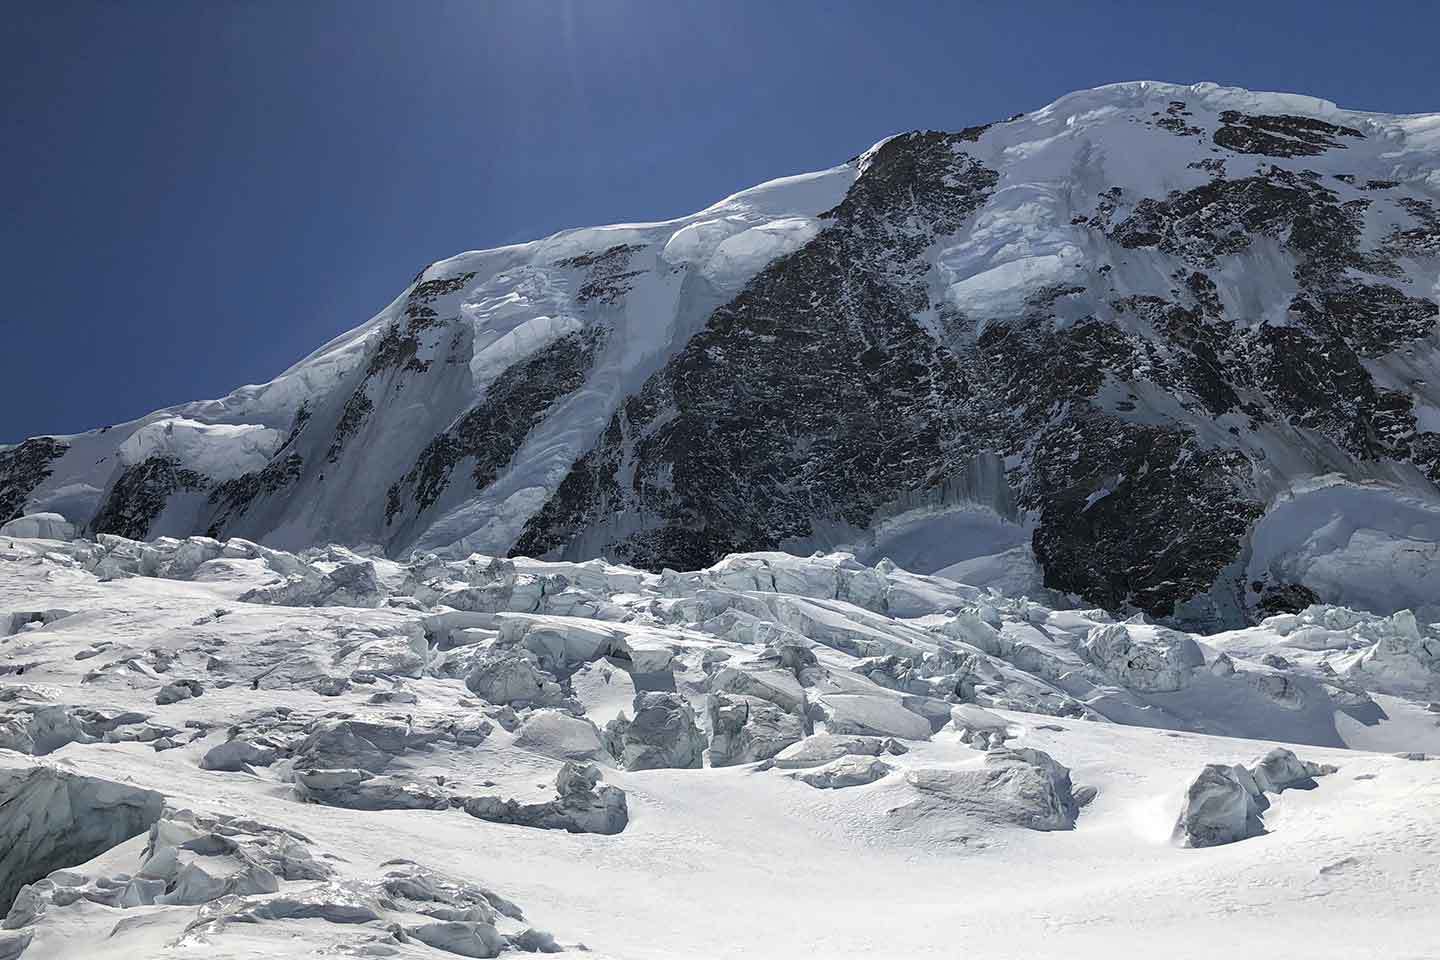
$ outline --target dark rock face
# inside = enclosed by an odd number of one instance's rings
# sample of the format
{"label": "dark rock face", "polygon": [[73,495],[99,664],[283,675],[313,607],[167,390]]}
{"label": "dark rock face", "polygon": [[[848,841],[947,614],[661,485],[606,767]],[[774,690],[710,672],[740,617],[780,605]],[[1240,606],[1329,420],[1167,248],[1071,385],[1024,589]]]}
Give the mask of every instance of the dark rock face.
{"label": "dark rock face", "polygon": [[[1214,584],[1265,507],[1254,487],[1252,452],[1203,441],[1183,422],[1147,425],[1128,418],[1137,398],[1102,404],[1106,385],[1158,386],[1199,422],[1222,416],[1319,434],[1357,459],[1395,458],[1440,471],[1440,442],[1418,431],[1409,395],[1377,385],[1364,362],[1432,332],[1440,307],[1382,281],[1404,276],[1399,256],[1427,247],[1436,219],[1425,205],[1405,207],[1419,227],[1395,231],[1380,250],[1363,247],[1366,200],[1345,202],[1316,175],[1272,166],[1242,179],[1226,179],[1223,159],[1203,162],[1209,183],[1160,198],[1128,198],[1120,187],[1103,191],[1093,213],[1075,218],[1123,248],[1158,250],[1184,263],[1168,296],[1139,294],[1103,301],[1094,283],[1040,289],[1018,315],[970,318],[930,301],[923,252],[935,239],[960,231],[996,182],[996,174],[964,152],[980,131],[895,137],[875,152],[819,237],[767,267],[617,413],[595,449],[580,459],[514,546],[516,553],[597,552],[653,569],[703,567],[727,553],[804,541],[818,519],[863,526],[897,493],[935,488],[983,451],[1006,456],[1018,502],[1039,517],[1032,545],[1050,586],[1103,604],[1165,615]],[[1227,315],[1212,271],[1265,238],[1294,256],[1297,290],[1283,326]],[[1236,151],[1292,158],[1340,148],[1360,131],[1306,118],[1225,113],[1215,141]],[[1179,101],[1150,122],[1180,136],[1198,136]],[[923,330],[915,318],[933,307],[942,333]]]}
{"label": "dark rock face", "polygon": [[1412,217],[1418,226],[1407,229],[1395,228],[1385,242],[1385,252],[1391,256],[1440,256],[1440,213],[1431,201],[1414,198],[1399,198],[1393,202]]}
{"label": "dark rock face", "polygon": [[[950,410],[963,408],[968,390],[957,362],[917,325],[912,315],[929,306],[922,252],[936,237],[956,231],[984,199],[997,176],[960,149],[974,134],[919,133],[895,138],[880,147],[843,202],[828,214],[832,224],[807,245],[765,268],[736,299],[716,310],[706,327],[618,413],[598,448],[579,462],[551,502],[529,523],[515,550],[541,552],[561,547],[585,524],[623,507],[645,518],[645,528],[609,546],[611,554],[643,565],[694,568],[731,551],[755,549],[809,534],[813,517],[836,517],[861,524],[899,489],[931,487],[965,462],[971,450],[946,446]],[[635,459],[630,477],[619,475],[625,446]]]}
{"label": "dark rock face", "polygon": [[1152,112],[1152,122],[1154,126],[1167,131],[1178,136],[1203,136],[1205,129],[1193,125],[1186,119],[1194,115],[1192,111],[1186,109],[1186,103],[1182,101],[1171,101],[1162,115],[1159,111]]}
{"label": "dark rock face", "polygon": [[337,462],[346,443],[355,434],[375,407],[362,384],[348,399],[336,428],[335,435],[327,452],[326,461],[332,463]]}
{"label": "dark rock face", "polygon": [[489,387],[483,400],[427,445],[413,469],[388,489],[386,516],[387,524],[408,507],[419,513],[433,505],[448,486],[453,470],[462,460],[473,458],[472,477],[477,491],[489,486],[513,456],[531,430],[546,418],[552,407],[582,385],[603,339],[601,330],[568,334],[507,370]]}
{"label": "dark rock face", "polygon": [[1221,113],[1222,126],[1215,132],[1213,139],[1216,144],[1239,153],[1258,154],[1276,157],[1314,156],[1333,148],[1344,148],[1338,137],[1362,138],[1360,131],[1311,118],[1286,115],[1250,115],[1231,110]]}
{"label": "dark rock face", "polygon": [[[1112,227],[1108,224],[1115,207],[1102,203],[1090,226],[1108,230],[1113,239],[1128,248],[1155,247],[1202,268],[1214,265],[1220,257],[1245,251],[1261,236],[1278,237],[1299,254],[1314,262],[1313,268],[1333,271],[1358,262],[1346,259],[1356,256],[1361,224],[1358,210],[1340,204],[1338,195],[1313,179],[1273,165],[1265,174],[1235,180],[1221,179],[1162,199],[1142,198],[1135,203],[1132,214]],[[1105,196],[1118,201],[1123,195],[1121,188],[1112,188]]]}
{"label": "dark rock face", "polygon": [[1034,468],[1024,499],[1040,511],[1041,521],[1032,541],[1036,556],[1045,567],[1047,585],[1116,608],[1132,605],[1157,614],[1169,614],[1177,602],[1206,590],[1233,557],[1242,536],[1264,507],[1245,493],[1251,465],[1238,451],[1206,449],[1184,431],[1134,425],[1112,418],[1096,416],[1059,425],[1040,437]]}
{"label": "dark rock face", "polygon": [[[1138,428],[1088,407],[1106,379],[1151,380],[1189,396],[1196,409],[1217,415],[1241,404],[1224,373],[1230,332],[1206,313],[1219,310],[1212,281],[1199,271],[1186,280],[1193,306],[1152,298],[1116,303],[1117,310],[1142,314],[1168,337],[1156,344],[1092,316],[1065,328],[1053,321],[1059,302],[1084,296],[1085,287],[1045,289],[1031,298],[1024,316],[990,323],[977,337],[966,337],[967,317],[942,317],[953,336],[948,350],[912,319],[929,305],[920,253],[937,237],[958,230],[994,182],[994,174],[962,152],[967,135],[920,134],[886,142],[816,240],[766,269],[615,417],[597,449],[581,459],[514,548],[522,554],[561,549],[583,530],[622,510],[644,517],[643,527],[599,548],[641,566],[695,568],[732,551],[761,549],[808,535],[816,518],[839,519],[862,527],[896,491],[937,487],[985,449],[1021,457],[1030,469],[1013,473],[1023,505],[1040,510],[1034,549],[1048,570],[1048,585],[1112,604],[1169,612],[1175,602],[1206,589],[1229,560],[1261,506],[1246,491],[1250,465],[1240,454],[1204,450],[1184,429]],[[1131,477],[1110,491],[1106,477]]]}
{"label": "dark rock face", "polygon": [[25,503],[31,492],[51,474],[51,464],[68,450],[68,443],[52,437],[36,437],[25,441],[14,447],[0,452],[0,524],[23,515]]}
{"label": "dark rock face", "polygon": [[326,456],[326,463],[337,463],[348,441],[358,432],[376,407],[370,392],[385,388],[371,383],[386,375],[425,374],[434,361],[420,358],[421,335],[432,328],[454,322],[454,317],[441,319],[434,305],[438,299],[457,293],[475,276],[474,271],[417,283],[407,297],[403,323],[397,322],[387,327],[370,352],[363,378],[345,404],[335,428]]}
{"label": "dark rock face", "polygon": [[583,304],[595,301],[614,304],[630,290],[630,280],[644,272],[627,270],[632,255],[644,248],[637,245],[619,244],[595,254],[584,254],[558,261],[556,266],[588,270],[585,280],[576,295],[576,302]]}
{"label": "dark rock face", "polygon": [[304,461],[299,454],[292,454],[274,459],[263,468],[216,485],[210,493],[209,503],[217,509],[206,535],[217,538],[221,536],[227,523],[246,512],[254,500],[264,494],[273,494],[291,483],[299,476]]}
{"label": "dark rock face", "polygon": [[197,472],[183,467],[177,458],[157,454],[125,469],[114,483],[104,503],[92,522],[91,529],[96,534],[113,534],[136,540],[145,539],[149,534],[150,526],[163,510],[171,495],[178,491],[201,491],[209,486],[209,480]]}
{"label": "dark rock face", "polygon": [[[1432,332],[1440,309],[1432,300],[1408,296],[1393,286],[1354,278],[1357,272],[1390,277],[1401,274],[1389,250],[1362,250],[1363,210],[1346,203],[1312,177],[1272,167],[1264,175],[1237,180],[1220,180],[1161,200],[1141,199],[1129,216],[1108,231],[1125,248],[1154,247],[1202,267],[1215,265],[1221,257],[1241,252],[1265,235],[1279,240],[1299,261],[1295,274],[1298,287],[1286,326],[1262,325],[1239,334],[1221,318],[1209,325],[1211,353],[1234,345],[1224,366],[1236,388],[1262,391],[1270,409],[1247,410],[1257,421],[1276,419],[1320,433],[1356,456],[1410,458],[1408,441],[1415,428],[1407,398],[1382,391],[1362,363]],[[1196,351],[1201,379],[1206,379],[1209,358]],[[1098,215],[1090,224],[1107,230],[1106,218]],[[1210,378],[1212,390],[1227,390],[1222,380]]]}
{"label": "dark rock face", "polygon": [[1310,606],[1320,602],[1320,598],[1310,589],[1300,584],[1280,584],[1270,585],[1259,583],[1254,585],[1254,589],[1260,593],[1259,609],[1267,615],[1301,612]]}

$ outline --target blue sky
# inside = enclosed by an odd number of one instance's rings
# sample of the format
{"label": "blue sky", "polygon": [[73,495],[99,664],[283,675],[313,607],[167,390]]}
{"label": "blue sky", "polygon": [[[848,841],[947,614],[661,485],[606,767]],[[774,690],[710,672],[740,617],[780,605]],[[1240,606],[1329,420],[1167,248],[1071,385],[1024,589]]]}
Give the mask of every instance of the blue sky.
{"label": "blue sky", "polygon": [[219,396],[241,383],[261,382],[386,304],[425,263],[457,252],[546,235],[564,227],[682,215],[757,181],[839,163],[885,135],[914,127],[952,129],[1036,108],[1071,90],[1126,79],[1217,82],[1319,95],[1353,108],[1403,112],[1440,111],[1440,5],[1416,2],[1111,3],[600,0],[487,2],[146,0],[99,2],[13,0],[0,27],[0,402],[0,440],[100,427],[176,402]]}

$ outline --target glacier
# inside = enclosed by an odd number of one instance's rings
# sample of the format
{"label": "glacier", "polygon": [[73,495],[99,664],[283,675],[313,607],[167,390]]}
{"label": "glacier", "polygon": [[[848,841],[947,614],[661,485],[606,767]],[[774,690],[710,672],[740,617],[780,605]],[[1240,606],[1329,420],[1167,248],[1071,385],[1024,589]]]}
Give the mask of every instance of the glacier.
{"label": "glacier", "polygon": [[431,263],[383,310],[267,382],[84,433],[0,444],[0,958],[378,956],[433,960],[556,952],[597,957],[1112,957],[1145,948],[1169,956],[1422,956],[1440,932],[1440,400],[1440,116],[1358,112],[1307,96],[1141,81],[1078,91],[1033,112],[982,126],[894,135],[829,169],[770,181],[673,220],[585,228]]}
{"label": "glacier", "polygon": [[289,553],[239,538],[34,538],[24,529],[0,536],[0,843],[5,852],[0,955],[32,960],[75,957],[510,956],[539,951],[599,957],[952,956],[957,940],[981,956],[1114,957],[1143,936],[1149,949],[1188,959],[1247,950],[1309,957],[1404,956],[1440,936],[1432,904],[1440,871],[1440,624],[1319,604],[1209,636],[1096,609],[1058,606],[839,552],[734,554],[705,569],[656,573],[609,562],[418,554],[401,561],[333,545]]}

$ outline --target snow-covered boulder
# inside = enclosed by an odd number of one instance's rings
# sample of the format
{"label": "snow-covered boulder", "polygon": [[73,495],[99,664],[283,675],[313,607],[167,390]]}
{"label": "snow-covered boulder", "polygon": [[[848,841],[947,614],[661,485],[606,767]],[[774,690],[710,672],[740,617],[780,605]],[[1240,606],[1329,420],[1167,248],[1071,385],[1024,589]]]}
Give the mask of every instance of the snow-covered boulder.
{"label": "snow-covered boulder", "polygon": [[[898,738],[906,740],[928,740],[934,728],[926,717],[909,709],[900,698],[888,694],[842,693],[826,695],[823,699],[827,731],[831,733]],[[945,709],[946,723],[949,709],[948,705]]]}
{"label": "snow-covered boulder", "polygon": [[203,566],[224,556],[225,546],[210,537],[190,537],[185,539],[161,538],[144,545],[141,551],[140,571],[143,575],[171,579],[191,580]]}
{"label": "snow-covered boulder", "polygon": [[545,705],[558,703],[562,698],[561,690],[554,677],[542,670],[526,655],[517,651],[502,651],[484,657],[465,678],[467,687],[478,696],[496,705],[520,705],[524,704]]}
{"label": "snow-covered boulder", "polygon": [[709,584],[745,590],[779,593],[818,599],[839,599],[866,609],[883,610],[885,605],[886,583],[884,573],[859,563],[851,553],[818,553],[810,557],[801,557],[779,552],[730,555],[701,573]]}
{"label": "snow-covered boulder", "polygon": [[[46,755],[70,743],[117,742],[133,740],[151,740],[175,731],[168,728],[147,724],[148,715],[130,711],[114,711],[64,704],[56,704],[26,697],[10,704],[0,714],[0,748],[38,756]],[[26,693],[29,687],[0,688],[0,695],[15,691]]]}
{"label": "snow-covered boulder", "polygon": [[1384,687],[1404,691],[1440,689],[1440,629],[1433,624],[1422,628],[1411,611],[1403,610],[1381,620],[1377,631],[1380,635],[1373,648],[1357,664],[1353,672],[1357,677],[1378,679]]}
{"label": "snow-covered boulder", "polygon": [[421,943],[446,953],[475,958],[496,958],[506,946],[506,941],[493,924],[480,921],[434,921],[429,923],[406,927],[406,933]]}
{"label": "snow-covered boulder", "polygon": [[404,723],[391,721],[366,721],[342,718],[325,718],[313,724],[308,734],[293,752],[296,769],[326,770],[356,768],[375,774],[382,773],[393,759],[413,749],[418,749],[445,737],[445,732],[437,730],[413,730]]}
{"label": "snow-covered boulder", "polygon": [[500,916],[519,921],[523,919],[523,913],[518,905],[490,889],[433,870],[406,859],[388,861],[381,866],[389,868],[380,882],[380,889],[388,900],[404,911],[448,921],[465,920],[493,922]]}
{"label": "snow-covered boulder", "polygon": [[499,642],[504,647],[522,649],[535,659],[541,669],[558,677],[567,677],[579,667],[609,654],[620,639],[620,633],[606,624],[577,617],[537,616],[522,614],[504,614],[495,618],[499,628]]}
{"label": "snow-covered boulder", "polygon": [[819,766],[844,756],[878,757],[883,754],[902,755],[908,752],[907,747],[892,738],[821,733],[807,737],[803,740],[786,748],[774,757],[773,766],[782,769],[801,769]]}
{"label": "snow-covered boulder", "polygon": [[631,719],[622,714],[606,726],[604,740],[607,750],[627,770],[670,768],[690,769],[702,767],[706,739],[696,724],[694,712],[689,703],[679,694],[662,692],[642,692],[635,696],[633,704],[635,716]]}
{"label": "snow-covered boulder", "polygon": [[159,903],[182,905],[203,904],[224,896],[240,896],[277,893],[279,889],[278,878],[263,864],[242,862],[238,867],[229,857],[207,856],[186,849],[180,856],[180,865],[168,882],[169,891],[155,899]]}
{"label": "snow-covered boulder", "polygon": [[988,653],[998,654],[1000,642],[999,628],[1002,624],[1000,616],[993,607],[983,606],[970,610],[961,610],[946,619],[936,631],[947,637],[961,641]]}
{"label": "snow-covered boulder", "polygon": [[62,706],[53,704],[41,705],[24,704],[0,714],[0,748],[32,755],[43,755],[71,742],[91,742],[95,739],[71,711]]}
{"label": "snow-covered boulder", "polygon": [[1240,674],[1244,682],[1252,688],[1264,699],[1278,706],[1294,710],[1304,703],[1304,695],[1302,687],[1288,674],[1270,667],[1266,669],[1252,669],[1244,671]]}
{"label": "snow-covered boulder", "polygon": [[970,704],[962,704],[954,707],[952,713],[952,725],[959,735],[960,741],[979,749],[988,749],[1002,746],[1011,736],[1008,722],[998,715]]}
{"label": "snow-covered boulder", "polygon": [[1336,766],[1300,760],[1291,750],[1276,747],[1252,766],[1208,764],[1189,786],[1174,832],[1176,841],[1188,847],[1203,847],[1230,843],[1264,833],[1263,815],[1270,805],[1266,792],[1280,794],[1287,789],[1311,789],[1318,785],[1314,778],[1336,772]]}
{"label": "snow-covered boulder", "polygon": [[232,739],[211,748],[203,755],[199,763],[201,769],[207,770],[236,772],[247,771],[254,766],[267,766],[275,762],[278,753],[273,748],[260,746],[243,739]]}
{"label": "snow-covered boulder", "polygon": [[1311,789],[1317,785],[1315,778],[1336,772],[1336,766],[1325,764],[1318,764],[1300,759],[1289,749],[1278,747],[1268,752],[1263,758],[1250,768],[1249,772],[1258,788],[1263,791],[1278,794],[1287,789]]}
{"label": "snow-covered boulder", "polygon": [[716,670],[709,680],[708,687],[711,692],[746,696],[770,701],[784,711],[803,715],[808,708],[806,692],[791,670],[764,667],[743,669],[727,666]]}
{"label": "snow-covered boulder", "polygon": [[371,561],[357,560],[352,562],[342,563],[327,572],[313,568],[287,578],[278,585],[255,588],[241,595],[240,601],[287,606],[335,606],[378,607],[385,598],[385,592],[378,581],[374,565]]}
{"label": "snow-covered boulder", "polygon": [[8,612],[0,611],[0,638],[26,631],[37,630],[73,614],[71,610],[60,608],[48,608],[50,609]]}
{"label": "snow-covered boulder", "polygon": [[361,810],[435,810],[448,808],[450,804],[449,794],[434,783],[401,776],[377,775],[362,769],[346,768],[296,770],[294,777],[296,792],[301,800],[332,806]]}
{"label": "snow-covered boulder", "polygon": [[549,932],[532,928],[527,928],[520,933],[507,937],[510,946],[519,951],[531,953],[556,953],[563,952],[563,948]]}
{"label": "snow-covered boulder", "polygon": [[193,698],[204,693],[204,687],[199,681],[188,679],[182,679],[163,685],[156,694],[154,702],[158,705],[166,705]]}

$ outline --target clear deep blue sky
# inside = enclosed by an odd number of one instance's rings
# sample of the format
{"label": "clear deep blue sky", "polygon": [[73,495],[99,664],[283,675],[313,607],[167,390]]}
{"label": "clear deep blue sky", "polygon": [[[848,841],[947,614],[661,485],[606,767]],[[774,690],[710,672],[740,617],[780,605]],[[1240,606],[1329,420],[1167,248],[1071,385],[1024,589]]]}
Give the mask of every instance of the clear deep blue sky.
{"label": "clear deep blue sky", "polygon": [[679,216],[764,179],[833,165],[893,131],[961,127],[1036,108],[1071,90],[1129,79],[1216,82],[1313,94],[1356,108],[1400,112],[1440,111],[1440,4],[1271,0],[1236,3],[987,2],[983,3],[618,0],[439,2],[345,0],[72,2],[8,0],[0,27],[0,440],[86,429],[266,379],[390,301],[424,263],[461,251],[538,237],[566,227]]}

